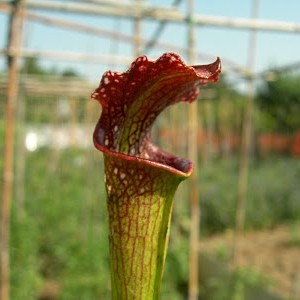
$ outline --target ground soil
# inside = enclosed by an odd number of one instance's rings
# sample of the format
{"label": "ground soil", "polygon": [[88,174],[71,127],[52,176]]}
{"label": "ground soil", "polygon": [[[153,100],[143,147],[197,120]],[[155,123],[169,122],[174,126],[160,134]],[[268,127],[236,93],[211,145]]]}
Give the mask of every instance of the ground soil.
{"label": "ground soil", "polygon": [[[246,232],[241,238],[239,244],[238,265],[243,266],[252,267],[271,279],[271,289],[277,294],[283,296],[284,299],[291,299],[296,300],[300,299],[300,225],[297,229],[290,226],[280,226],[271,230]],[[205,252],[219,254],[225,251],[231,253],[234,237],[233,232],[229,232],[201,240],[200,249]]]}

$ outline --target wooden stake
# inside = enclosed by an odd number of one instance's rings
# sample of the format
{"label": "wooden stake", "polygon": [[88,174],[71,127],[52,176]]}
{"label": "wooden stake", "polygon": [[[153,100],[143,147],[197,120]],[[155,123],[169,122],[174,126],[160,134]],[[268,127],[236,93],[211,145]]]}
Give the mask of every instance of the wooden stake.
{"label": "wooden stake", "polygon": [[18,51],[20,47],[21,39],[22,20],[21,16],[23,0],[15,0],[10,20],[9,38],[9,49],[13,49],[14,55],[8,55],[8,77],[7,98],[5,114],[5,131],[4,152],[3,185],[1,207],[0,257],[0,275],[1,279],[0,284],[0,290],[1,300],[9,300],[9,290],[10,286],[9,279],[10,274],[9,261],[9,247],[10,225],[10,214],[13,180],[13,163],[14,141],[14,127],[16,111],[16,106],[18,91]]}
{"label": "wooden stake", "polygon": [[[141,22],[142,18],[139,16],[138,16],[133,19],[134,25],[133,23],[134,29],[134,36],[133,34],[134,42],[134,56],[137,57],[141,55],[141,48],[142,44],[141,37]],[[133,2],[134,10],[138,9],[140,4],[141,4],[141,0],[133,0]]]}
{"label": "wooden stake", "polygon": [[[189,300],[198,300],[198,290],[199,254],[199,239],[200,217],[199,199],[198,180],[198,145],[197,141],[198,131],[198,105],[196,100],[193,103],[189,105],[189,117],[188,128],[189,132],[188,136],[189,158],[193,161],[194,167],[193,173],[190,179],[190,208],[191,212],[190,229],[190,241],[189,264]],[[188,27],[188,51],[187,53],[190,65],[194,64],[196,59],[195,45],[196,43],[195,38],[196,28],[194,23],[193,25],[194,1],[192,0],[187,0],[189,20]]]}
{"label": "wooden stake", "polygon": [[[244,117],[242,139],[240,158],[240,166],[238,184],[238,190],[236,210],[236,218],[235,235],[233,243],[233,251],[232,256],[233,266],[239,266],[239,246],[240,240],[244,230],[245,220],[246,205],[248,186],[248,180],[249,164],[251,143],[252,125],[253,104],[254,100],[254,78],[251,78],[248,82],[248,95],[246,99],[246,103],[244,113]],[[250,35],[249,44],[248,60],[248,64],[249,70],[253,71],[255,63],[256,47],[256,31],[253,30]],[[258,0],[253,0],[252,9],[252,13],[253,19],[257,17],[258,4]]]}

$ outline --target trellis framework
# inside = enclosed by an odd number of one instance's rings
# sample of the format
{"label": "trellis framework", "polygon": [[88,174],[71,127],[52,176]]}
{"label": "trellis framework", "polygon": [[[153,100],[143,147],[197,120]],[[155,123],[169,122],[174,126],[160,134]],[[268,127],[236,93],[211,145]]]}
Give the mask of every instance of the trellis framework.
{"label": "trellis framework", "polygon": [[[130,42],[134,44],[136,49],[134,55],[138,55],[151,46],[167,48],[187,54],[190,63],[194,63],[199,56],[203,55],[196,52],[195,45],[195,28],[200,25],[230,28],[284,32],[289,33],[300,33],[300,24],[289,22],[282,22],[253,19],[243,19],[207,16],[194,13],[194,0],[187,0],[188,11],[183,12],[177,7],[160,7],[148,5],[138,0],[133,3],[125,3],[118,1],[97,0],[81,1],[58,1],[18,0],[16,1],[1,1],[0,10],[10,14],[10,31],[7,49],[1,49],[1,54],[7,56],[8,62],[8,80],[2,85],[3,89],[7,89],[7,96],[5,116],[6,134],[4,149],[3,190],[2,188],[1,219],[1,299],[7,300],[9,288],[9,253],[8,253],[11,194],[13,179],[13,161],[14,129],[18,92],[18,61],[20,57],[42,57],[46,59],[71,60],[78,61],[87,60],[96,62],[123,65],[128,65],[133,57],[106,55],[98,55],[94,56],[71,52],[37,51],[30,49],[22,48],[21,41],[22,25],[25,18],[46,23],[52,26],[64,27],[69,29]],[[36,10],[51,11],[64,11],[78,14],[129,18],[134,20],[134,32],[132,36],[59,19],[46,17],[35,12]],[[163,25],[168,22],[183,23],[187,25],[188,31],[188,41],[186,49],[183,49],[157,41],[158,34],[151,40],[144,39],[141,35],[141,28],[143,19],[150,19],[158,21],[163,31]],[[198,254],[199,223],[197,173],[191,182],[191,203],[192,207],[191,224],[191,243],[190,284],[189,288],[191,300],[197,299],[198,266],[197,259]],[[247,110],[248,116],[245,120],[244,145],[242,156],[243,168],[242,173],[247,174],[247,158],[249,154],[249,144],[251,124],[251,104]],[[194,112],[198,110],[194,106],[189,113],[189,139],[194,140],[198,129],[198,116]],[[227,66],[243,75],[252,78],[253,63],[245,67],[229,61]],[[246,193],[246,175],[241,183],[241,206],[243,210]],[[77,90],[71,90],[70,94],[87,93],[92,89],[77,84]],[[191,145],[190,152],[190,158],[197,163],[197,151],[194,147],[195,143],[188,143]],[[34,82],[25,82],[28,89],[35,89]],[[253,100],[250,92],[249,103]],[[255,52],[249,55],[255,57]],[[259,5],[255,0],[254,6]],[[253,80],[249,82],[253,87]],[[240,223],[240,229],[244,226]],[[178,4],[180,0],[173,3]]]}

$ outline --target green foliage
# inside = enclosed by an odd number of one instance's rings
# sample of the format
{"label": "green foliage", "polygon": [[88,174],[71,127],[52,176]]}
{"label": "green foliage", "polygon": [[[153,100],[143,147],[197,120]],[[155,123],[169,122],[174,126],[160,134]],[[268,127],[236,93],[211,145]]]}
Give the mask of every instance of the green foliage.
{"label": "green foliage", "polygon": [[[26,214],[19,218],[20,207],[13,205],[12,236],[11,250],[12,256],[12,299],[36,299],[41,290],[44,282],[53,281],[59,284],[59,299],[65,300],[74,299],[80,294],[82,299],[90,300],[97,299],[108,299],[110,294],[110,281],[108,257],[107,218],[102,170],[101,155],[95,151],[71,149],[61,151],[45,149],[27,154],[24,210]],[[250,165],[250,182],[246,224],[248,228],[268,227],[287,220],[295,220],[300,217],[299,191],[300,161],[295,159],[271,159]],[[202,231],[209,233],[233,227],[234,222],[238,164],[236,160],[217,160],[200,166],[201,205],[202,213]],[[175,200],[174,213],[172,221],[170,245],[166,263],[162,294],[162,299],[187,299],[188,263],[188,200],[184,197],[186,188],[183,184]],[[230,280],[231,284],[237,279],[248,284],[252,283],[250,275],[257,278],[252,272],[235,274]],[[227,254],[220,248],[220,256],[227,258]],[[222,281],[210,283],[222,286]],[[240,289],[236,286],[237,294]],[[225,290],[224,286],[218,288]]]}
{"label": "green foliage", "polygon": [[276,74],[275,80],[265,82],[259,92],[256,100],[259,110],[260,122],[259,126],[270,131],[285,132],[294,132],[300,128],[300,92],[299,87],[300,75],[294,75]]}
{"label": "green foliage", "polygon": [[253,267],[241,267],[234,269],[231,268],[231,262],[225,262],[216,257],[212,254],[208,256],[207,254],[200,253],[200,260],[201,264],[200,273],[200,283],[199,290],[201,299],[218,300],[278,300],[282,298],[272,293],[270,288],[273,282],[262,273]]}
{"label": "green foliage", "polygon": [[32,74],[39,75],[43,75],[47,74],[47,71],[42,67],[40,65],[37,59],[38,58],[30,57],[25,59],[23,65],[21,69],[21,73]]}
{"label": "green foliage", "polygon": [[247,227],[261,228],[264,227],[270,227],[281,222],[286,222],[290,220],[297,220],[300,216],[300,203],[299,198],[300,188],[298,181],[300,174],[300,163],[299,159],[281,159],[271,158],[264,162],[259,160],[251,169],[249,187],[249,197],[247,209]]}
{"label": "green foliage", "polygon": [[42,285],[42,278],[39,272],[39,258],[37,254],[38,252],[38,230],[34,221],[23,213],[18,213],[16,207],[14,206],[12,211],[11,230],[12,233],[10,242],[11,244],[10,258],[12,267],[11,274],[11,299],[16,300],[22,300],[24,299],[33,300],[37,299],[38,293]]}
{"label": "green foliage", "polygon": [[300,224],[299,220],[295,221],[290,224],[290,229],[289,240],[288,242],[289,246],[294,247],[300,247]]}
{"label": "green foliage", "polygon": [[201,189],[201,227],[204,232],[214,232],[224,230],[229,227],[232,228],[234,224],[235,204],[237,185],[238,171],[236,162],[225,161],[221,160],[200,166],[199,177],[200,175]]}
{"label": "green foliage", "polygon": [[[20,284],[12,284],[12,295],[16,295],[13,299],[25,299],[18,295],[26,295],[26,299],[36,299],[41,286],[35,283],[41,279],[46,282],[50,280],[58,282],[60,286],[60,299],[75,299],[79,293],[82,299],[108,299],[110,279],[109,274],[106,223],[106,214],[105,199],[101,177],[101,166],[99,156],[96,164],[87,159],[86,151],[74,150],[70,149],[59,153],[43,149],[36,152],[28,154],[26,174],[26,201],[25,206],[28,216],[29,223],[14,223],[16,229],[12,231],[12,237],[11,250],[14,256],[20,259],[12,259],[12,281]],[[36,297],[29,298],[32,293]],[[14,207],[15,215],[18,208]],[[27,275],[33,273],[32,278]],[[89,172],[90,167],[93,171]]]}
{"label": "green foliage", "polygon": [[[279,223],[291,220],[297,220],[300,216],[300,204],[299,199],[300,187],[298,181],[300,174],[300,161],[292,158],[288,159],[271,158],[267,160],[254,162],[250,167],[246,214],[246,228],[267,228]],[[201,207],[202,211],[201,226],[202,230],[208,233],[222,231],[228,228],[234,228],[235,212],[235,208],[237,193],[238,166],[236,160],[217,160],[208,164],[200,166]]]}
{"label": "green foliage", "polygon": [[188,235],[180,235],[176,235],[176,228],[178,224],[173,223],[170,238],[170,243],[167,255],[162,287],[162,299],[187,299],[188,271],[188,260],[189,248]]}
{"label": "green foliage", "polygon": [[71,68],[69,68],[65,70],[60,74],[64,77],[78,77],[78,76],[77,72],[73,69]]}
{"label": "green foliage", "polygon": [[262,290],[271,284],[270,280],[257,270],[253,268],[240,268],[232,272],[227,272],[216,277],[212,277],[208,280],[208,284],[204,287],[202,285],[202,294],[206,296],[205,300],[206,299],[217,300],[236,300],[257,299],[263,300],[270,299],[274,300],[277,299],[270,296]]}
{"label": "green foliage", "polygon": [[47,69],[40,64],[39,60],[35,57],[27,57],[29,58],[25,58],[23,64],[21,68],[21,74],[25,74],[38,75],[41,77],[47,75],[60,75],[64,77],[78,77],[78,73],[73,69],[72,68],[68,68],[64,70],[60,73],[58,72],[54,69]]}
{"label": "green foliage", "polygon": [[[242,117],[244,108],[245,100],[246,96],[232,88],[226,79],[226,76],[221,76],[221,80],[213,91],[208,88],[207,89],[203,88],[203,92],[204,96],[199,103],[199,113],[203,128],[207,130],[211,130],[215,133],[220,137],[230,134],[236,135],[240,135],[243,119]],[[209,93],[208,94],[207,98],[205,98],[205,92]],[[210,99],[209,97],[210,93],[212,94]],[[201,91],[200,93],[200,99],[201,97]]]}

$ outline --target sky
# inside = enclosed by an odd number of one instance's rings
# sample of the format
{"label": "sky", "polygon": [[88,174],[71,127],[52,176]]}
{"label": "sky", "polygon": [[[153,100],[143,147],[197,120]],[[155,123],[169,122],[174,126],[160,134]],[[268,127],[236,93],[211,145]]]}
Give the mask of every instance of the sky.
{"label": "sky", "polygon": [[[80,52],[90,55],[105,54],[134,57],[134,49],[131,44],[109,39],[109,38],[86,34],[50,26],[27,20],[24,28],[23,47],[35,50],[54,51],[67,51]],[[198,26],[196,32],[196,51],[208,55],[196,62],[198,64],[211,62],[217,56],[224,60],[224,69],[230,71],[230,67],[225,61],[230,61],[235,64],[243,67],[247,66],[249,45],[249,31],[246,30],[204,26]],[[258,72],[274,67],[278,67],[300,61],[300,33],[266,32],[257,32],[257,39],[256,56],[254,70]],[[237,18],[251,18],[252,0],[195,0],[196,6],[195,13],[203,15],[232,17]],[[259,0],[258,15],[259,19],[293,22],[300,24],[300,0]],[[115,18],[104,16],[85,16],[69,13],[34,11],[40,14],[53,17],[116,31],[132,35],[133,27],[131,20],[124,18]],[[126,70],[126,66],[107,64],[100,62],[89,63],[85,62],[79,63],[74,61],[47,59],[40,58],[40,63],[47,68],[53,68],[59,71],[68,68],[74,69],[82,76],[94,81],[98,81],[103,73],[108,69],[119,71]],[[168,23],[160,35],[159,41],[170,44],[170,46],[152,50],[145,54],[154,59],[158,58],[163,52],[177,52],[177,47],[187,47],[187,25],[183,24]],[[6,47],[8,16],[0,10],[0,50]],[[143,38],[150,38],[158,25],[157,21],[149,20],[143,20],[141,25]],[[142,0],[148,5],[171,6],[173,0]],[[179,8],[182,12],[186,12],[185,1],[181,1]],[[0,69],[5,70],[5,59],[0,57]],[[184,52],[179,52],[183,59],[187,59]]]}

